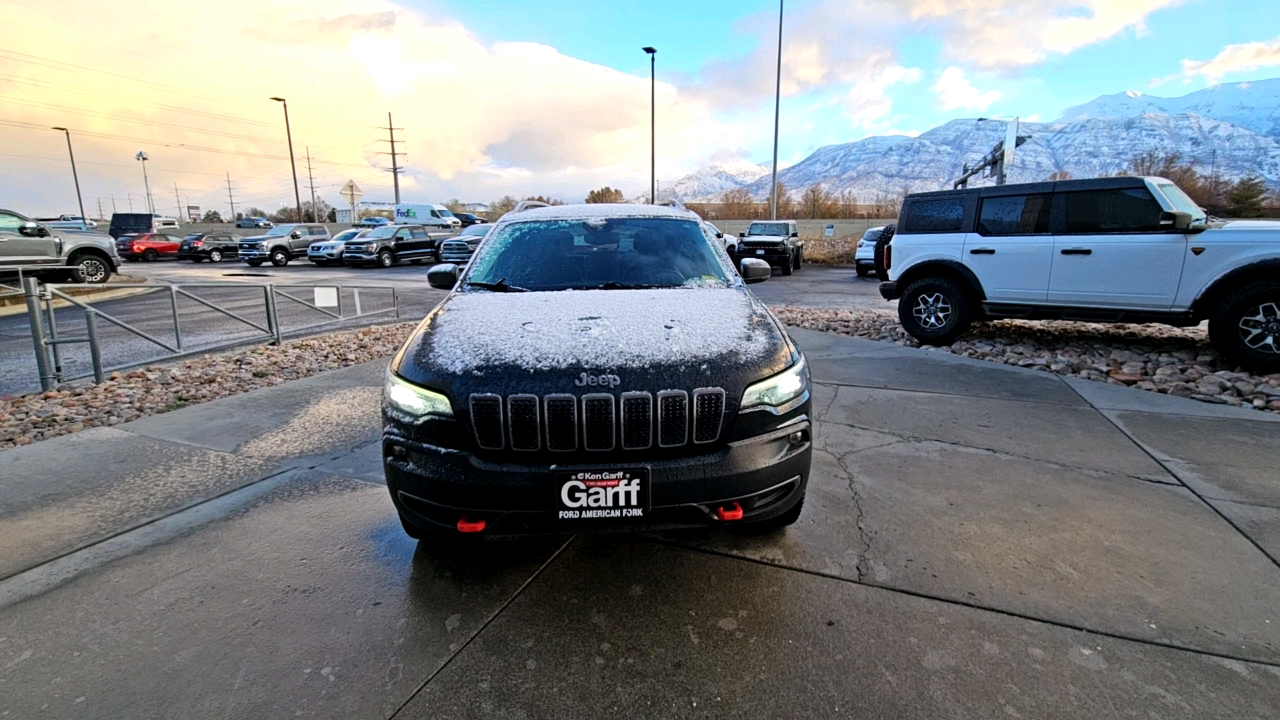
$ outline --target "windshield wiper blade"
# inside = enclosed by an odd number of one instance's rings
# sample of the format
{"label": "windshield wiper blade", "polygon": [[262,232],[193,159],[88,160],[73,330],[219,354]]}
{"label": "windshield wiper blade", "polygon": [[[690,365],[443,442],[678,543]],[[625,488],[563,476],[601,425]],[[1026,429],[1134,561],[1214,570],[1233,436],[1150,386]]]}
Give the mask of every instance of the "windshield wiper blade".
{"label": "windshield wiper blade", "polygon": [[663,288],[676,287],[672,285],[642,284],[621,283],[616,281],[610,281],[596,286],[592,289],[615,290],[654,289],[659,288]]}
{"label": "windshield wiper blade", "polygon": [[493,283],[467,281],[468,287],[473,287],[498,292],[529,292],[525,288],[513,286],[507,284],[506,278],[503,278],[498,281]]}

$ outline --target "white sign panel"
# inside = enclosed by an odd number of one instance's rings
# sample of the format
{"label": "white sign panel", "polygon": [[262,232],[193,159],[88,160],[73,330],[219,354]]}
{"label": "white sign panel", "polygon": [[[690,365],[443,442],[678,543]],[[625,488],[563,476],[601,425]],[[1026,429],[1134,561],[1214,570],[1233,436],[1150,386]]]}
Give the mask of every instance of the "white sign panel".
{"label": "white sign panel", "polygon": [[825,226],[824,233],[826,237],[830,237],[834,236],[835,227],[832,223]]}
{"label": "white sign panel", "polygon": [[334,287],[314,287],[315,306],[325,308],[338,306],[338,288]]}

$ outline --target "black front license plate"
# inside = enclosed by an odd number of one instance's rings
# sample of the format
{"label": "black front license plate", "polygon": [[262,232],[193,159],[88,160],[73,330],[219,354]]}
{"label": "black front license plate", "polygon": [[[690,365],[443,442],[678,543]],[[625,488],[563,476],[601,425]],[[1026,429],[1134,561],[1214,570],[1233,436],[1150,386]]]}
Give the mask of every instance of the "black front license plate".
{"label": "black front license plate", "polygon": [[650,481],[648,468],[630,468],[617,470],[576,470],[555,472],[556,506],[558,519],[568,521],[612,521],[621,522],[646,519],[650,509]]}

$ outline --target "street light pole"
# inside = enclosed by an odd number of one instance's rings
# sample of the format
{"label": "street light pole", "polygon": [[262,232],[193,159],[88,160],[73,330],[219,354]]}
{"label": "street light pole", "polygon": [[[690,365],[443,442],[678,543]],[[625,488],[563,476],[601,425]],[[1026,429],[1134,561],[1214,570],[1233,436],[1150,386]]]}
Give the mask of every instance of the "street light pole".
{"label": "street light pole", "polygon": [[775,106],[775,129],[771,185],[771,220],[777,220],[778,192],[777,178],[778,170],[778,155],[780,116],[780,98],[783,32],[783,17],[785,0],[780,0],[777,71]]}
{"label": "street light pole", "polygon": [[142,165],[144,176],[144,187],[146,191],[145,197],[149,213],[154,216],[155,212],[149,187],[149,181],[146,170],[146,163],[150,157],[143,151],[139,151],[135,157]]}
{"label": "street light pole", "polygon": [[656,184],[656,56],[657,50],[653,47],[643,47],[643,51],[651,57],[651,204],[656,204],[657,189]]}
{"label": "street light pole", "polygon": [[78,174],[76,168],[72,146],[68,129],[64,127],[53,127],[52,129],[64,132],[67,142],[74,182],[76,190],[78,203],[80,211],[80,216],[83,221],[89,220],[85,214],[81,192],[78,180]]}
{"label": "street light pole", "polygon": [[295,194],[295,198],[297,217],[297,222],[303,222],[297,173],[291,136],[291,132],[286,99],[279,97],[272,97],[271,100],[281,102],[284,108],[284,113],[286,129]]}

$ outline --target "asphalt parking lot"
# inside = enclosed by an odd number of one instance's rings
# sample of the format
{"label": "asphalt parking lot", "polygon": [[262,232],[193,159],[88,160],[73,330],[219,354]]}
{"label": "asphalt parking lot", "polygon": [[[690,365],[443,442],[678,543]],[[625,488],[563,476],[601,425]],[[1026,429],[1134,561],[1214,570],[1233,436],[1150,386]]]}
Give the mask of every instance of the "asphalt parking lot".
{"label": "asphalt parking lot", "polygon": [[[265,327],[266,315],[261,291],[248,286],[267,284],[305,287],[287,291],[309,301],[305,286],[375,286],[396,289],[402,319],[422,318],[446,293],[426,286],[425,274],[429,263],[382,268],[319,267],[307,261],[295,261],[280,269],[267,265],[255,269],[241,262],[203,263],[164,261],[152,263],[126,263],[121,272],[159,284],[233,283],[244,288],[187,288],[197,296]],[[875,280],[859,279],[853,269],[807,265],[797,274],[786,278],[775,272],[770,281],[752,286],[756,294],[768,304],[851,309],[894,308],[879,296]],[[27,318],[22,307],[0,308],[0,396],[38,390],[39,386]],[[253,328],[185,297],[177,301],[186,350],[195,350],[238,339],[250,339],[258,333]],[[158,291],[96,302],[94,306],[138,329],[170,342],[174,336],[171,304],[167,293]],[[163,349],[107,322],[100,322],[106,366],[148,361],[163,356]],[[284,333],[327,320],[320,312],[284,300],[278,304]],[[64,346],[64,365],[68,375],[90,372],[92,365],[86,345]],[[83,311],[66,307],[57,311],[57,323],[64,336],[84,336]],[[361,295],[365,312],[392,307],[389,290],[363,290]],[[359,324],[397,321],[393,313],[355,321]],[[348,315],[354,308],[353,291],[341,292]]]}
{"label": "asphalt parking lot", "polygon": [[380,478],[377,401],[384,365],[363,365],[118,426],[95,429],[0,454],[0,716],[13,718],[308,717],[359,718],[535,717],[1262,718],[1280,717],[1280,423],[1252,413],[918,350],[797,330],[816,382],[815,460],[806,510],[793,528],[759,537],[722,532],[574,536],[420,545],[403,536]]}

